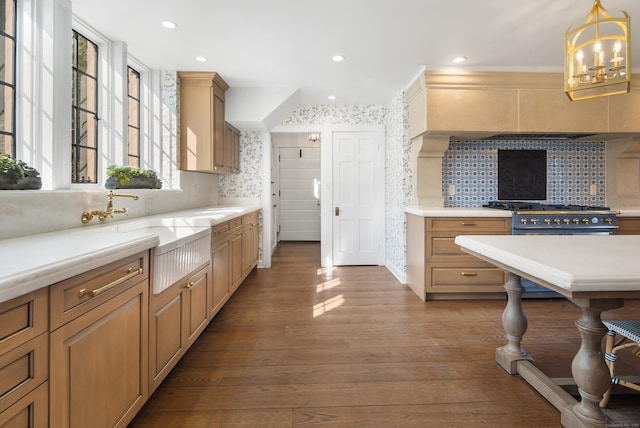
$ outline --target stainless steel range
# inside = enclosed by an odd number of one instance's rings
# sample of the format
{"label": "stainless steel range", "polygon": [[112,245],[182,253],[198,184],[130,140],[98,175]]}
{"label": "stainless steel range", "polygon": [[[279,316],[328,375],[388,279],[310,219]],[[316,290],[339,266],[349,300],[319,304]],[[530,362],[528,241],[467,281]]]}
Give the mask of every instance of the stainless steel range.
{"label": "stainless steel range", "polygon": [[[613,235],[617,229],[616,213],[608,207],[594,206],[545,204],[533,202],[501,201],[490,201],[483,207],[512,211],[512,235],[550,234],[565,235],[586,234]],[[544,297],[561,297],[560,295],[530,281],[522,281],[526,292],[523,298]]]}

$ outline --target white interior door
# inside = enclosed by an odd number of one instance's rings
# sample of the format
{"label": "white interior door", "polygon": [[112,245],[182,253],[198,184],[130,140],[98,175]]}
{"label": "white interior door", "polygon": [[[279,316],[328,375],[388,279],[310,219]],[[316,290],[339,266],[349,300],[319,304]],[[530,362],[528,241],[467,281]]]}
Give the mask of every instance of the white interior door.
{"label": "white interior door", "polygon": [[279,219],[280,225],[279,240],[292,241],[320,241],[320,148],[314,147],[280,147],[279,152],[279,204],[280,210]]}
{"label": "white interior door", "polygon": [[378,140],[378,134],[374,132],[335,132],[333,136],[333,203],[334,207],[333,218],[333,265],[368,265],[383,264],[384,220],[384,153]]}

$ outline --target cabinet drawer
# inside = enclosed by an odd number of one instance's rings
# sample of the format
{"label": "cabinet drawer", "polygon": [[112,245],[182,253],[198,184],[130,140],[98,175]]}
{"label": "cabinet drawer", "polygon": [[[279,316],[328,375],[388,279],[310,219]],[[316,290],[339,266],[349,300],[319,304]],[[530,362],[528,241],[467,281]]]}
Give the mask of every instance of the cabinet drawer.
{"label": "cabinet drawer", "polygon": [[617,221],[619,228],[616,234],[640,234],[640,218],[618,217]]}
{"label": "cabinet drawer", "polygon": [[226,222],[212,227],[211,240],[213,242],[217,241],[227,236],[231,229],[231,222]]}
{"label": "cabinet drawer", "polygon": [[257,211],[245,215],[242,217],[242,221],[243,225],[247,226],[248,225],[257,225],[258,213]]}
{"label": "cabinet drawer", "polygon": [[56,284],[50,287],[50,303],[51,331],[76,318],[115,296],[121,292],[148,278],[149,274],[149,261],[148,251],[144,252],[92,270]]}
{"label": "cabinet drawer", "polygon": [[479,286],[484,286],[499,287],[501,290],[506,280],[504,272],[498,268],[484,267],[475,266],[477,267],[432,267],[430,270],[432,288],[449,288],[462,286],[476,288]]}
{"label": "cabinet drawer", "polygon": [[19,400],[5,411],[0,411],[0,428],[40,428],[49,426],[48,403],[48,383],[46,382],[36,389]]}
{"label": "cabinet drawer", "polygon": [[47,380],[48,376],[48,334],[44,333],[22,345],[0,356],[0,412],[2,412],[21,398]]}
{"label": "cabinet drawer", "polygon": [[476,257],[465,252],[455,242],[455,237],[459,235],[473,234],[476,235],[505,235],[509,232],[479,230],[471,231],[466,230],[461,233],[455,232],[433,232],[425,234],[427,238],[425,256],[425,260],[429,262],[458,261],[479,261]]}
{"label": "cabinet drawer", "polygon": [[0,355],[1,355],[39,335],[47,330],[48,326],[48,288],[43,288],[0,304]]}
{"label": "cabinet drawer", "polygon": [[497,233],[501,232],[510,233],[511,227],[511,217],[499,218],[426,218],[426,231],[449,230],[454,230],[461,233],[457,234],[475,234],[479,230],[489,230],[494,231]]}

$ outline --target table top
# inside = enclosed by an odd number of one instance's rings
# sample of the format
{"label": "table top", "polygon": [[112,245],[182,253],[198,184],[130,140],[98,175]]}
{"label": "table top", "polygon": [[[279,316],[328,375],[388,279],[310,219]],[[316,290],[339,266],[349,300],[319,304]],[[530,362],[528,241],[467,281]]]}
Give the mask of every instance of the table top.
{"label": "table top", "polygon": [[504,269],[541,283],[552,286],[563,294],[603,292],[605,293],[640,292],[640,235],[520,235],[484,236],[466,235],[456,237],[455,241],[463,250]]}

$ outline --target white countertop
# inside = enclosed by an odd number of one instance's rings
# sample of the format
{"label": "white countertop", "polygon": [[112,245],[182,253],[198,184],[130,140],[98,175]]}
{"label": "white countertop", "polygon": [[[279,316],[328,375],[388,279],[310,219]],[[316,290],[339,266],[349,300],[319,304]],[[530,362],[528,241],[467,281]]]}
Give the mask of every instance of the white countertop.
{"label": "white countertop", "polygon": [[210,233],[210,227],[250,212],[258,210],[260,206],[228,206],[208,207],[174,212],[139,218],[71,229],[16,238],[0,240],[0,303],[122,258],[161,245],[170,246],[177,240],[194,233]]}
{"label": "white countertop", "polygon": [[476,254],[489,261],[493,261],[571,292],[611,291],[640,291],[640,235],[527,235],[481,236],[468,235],[456,237],[455,242],[464,249]]}

